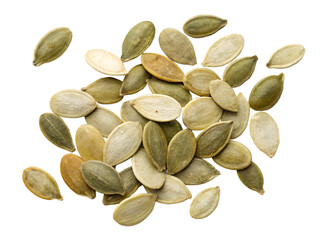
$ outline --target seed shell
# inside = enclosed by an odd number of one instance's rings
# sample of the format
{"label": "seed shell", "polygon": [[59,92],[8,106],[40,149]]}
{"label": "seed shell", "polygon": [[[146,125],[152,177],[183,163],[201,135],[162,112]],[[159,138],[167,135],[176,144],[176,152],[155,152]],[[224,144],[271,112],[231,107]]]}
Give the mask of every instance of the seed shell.
{"label": "seed shell", "polygon": [[127,122],[129,121],[140,122],[142,125],[143,128],[145,125],[149,120],[141,115],[140,113],[136,111],[136,110],[130,103],[130,101],[125,101],[127,102],[123,102],[120,113],[122,121]]}
{"label": "seed shell", "polygon": [[262,195],[264,194],[264,190],[263,187],[264,183],[264,179],[261,171],[259,167],[253,162],[252,162],[250,166],[242,170],[238,170],[237,173],[239,178],[244,185],[250,189],[257,192]]}
{"label": "seed shell", "polygon": [[159,125],[162,129],[166,137],[168,145],[171,140],[178,132],[182,130],[182,126],[181,125],[177,120],[172,120],[174,121],[164,122],[158,122]]}
{"label": "seed shell", "polygon": [[230,85],[225,82],[221,80],[214,80],[210,82],[210,94],[214,101],[222,108],[228,111],[235,112],[239,111],[238,110],[238,100],[233,89],[232,89]]}

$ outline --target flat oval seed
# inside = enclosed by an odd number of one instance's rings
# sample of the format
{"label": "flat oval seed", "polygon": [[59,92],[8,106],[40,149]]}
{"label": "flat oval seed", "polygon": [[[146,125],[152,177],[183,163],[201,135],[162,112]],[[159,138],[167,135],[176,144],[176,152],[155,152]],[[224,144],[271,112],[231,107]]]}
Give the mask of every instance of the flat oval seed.
{"label": "flat oval seed", "polygon": [[69,28],[61,27],[60,28],[56,28],[50,31],[44,36],[41,39],[37,45],[34,52],[34,56],[33,65],[35,66],[39,66],[45,63],[51,62],[52,61],[60,57],[67,49],[72,39],[72,33]]}
{"label": "flat oval seed", "polygon": [[158,122],[158,123],[164,132],[164,133],[166,137],[168,145],[169,143],[174,136],[180,131],[182,130],[182,126],[181,125],[177,120],[172,120],[174,121],[166,122]]}
{"label": "flat oval seed", "polygon": [[183,122],[187,128],[194,130],[202,130],[208,127],[212,124],[219,121],[222,115],[223,111],[213,100],[211,97],[201,97],[193,100],[186,105],[183,111],[182,118]]}
{"label": "flat oval seed", "polygon": [[205,68],[197,68],[188,72],[185,76],[184,81],[184,85],[187,89],[196,94],[200,96],[210,96],[210,92],[209,87],[211,81],[214,80],[220,80],[219,76],[213,71],[209,69]]}
{"label": "flat oval seed", "polygon": [[257,165],[256,165],[253,161],[249,167],[242,170],[238,170],[237,173],[239,178],[244,185],[250,189],[257,192],[262,195],[264,194],[263,183],[264,185],[264,179],[261,171]]}
{"label": "flat oval seed", "polygon": [[207,52],[205,57],[202,63],[202,66],[207,67],[215,67],[222,66],[230,62],[238,56],[242,50],[244,45],[244,40],[241,34],[232,34],[222,38],[217,41],[211,46]]}
{"label": "flat oval seed", "polygon": [[77,90],[69,89],[60,91],[53,95],[50,101],[50,107],[53,112],[59,116],[64,117],[75,118],[85,116],[92,112],[96,108],[97,104],[94,98],[90,95],[84,92]]}
{"label": "flat oval seed", "polygon": [[219,187],[216,187],[212,188],[208,188],[198,193],[192,202],[190,208],[190,216],[196,219],[201,219],[206,217],[210,215],[216,208],[219,202],[220,194],[220,189]]}
{"label": "flat oval seed", "polygon": [[147,80],[147,83],[149,88],[153,94],[161,94],[169,96],[173,98],[179,102],[182,107],[184,107],[192,98],[191,94],[190,93],[182,84],[176,83],[172,83],[160,80],[155,77],[150,78],[152,79]]}
{"label": "flat oval seed", "polygon": [[252,161],[252,157],[251,153],[247,147],[240,143],[236,141],[229,141],[229,142],[225,148],[217,155],[213,157],[213,160],[219,165],[225,168],[233,170],[240,170],[246,168],[250,165]]}
{"label": "flat oval seed", "polygon": [[174,176],[179,178],[184,184],[189,185],[196,185],[203,184],[210,181],[221,174],[217,169],[205,160],[201,159],[203,158],[194,157],[193,159],[187,167],[181,171],[175,174]]}
{"label": "flat oval seed", "polygon": [[159,36],[159,43],[162,50],[166,55],[169,58],[174,61],[181,64],[194,65],[197,63],[196,56],[193,45],[192,44],[190,40],[183,34],[179,31],[175,29],[171,28],[167,28],[163,30],[162,31]]}
{"label": "flat oval seed", "polygon": [[79,195],[89,197],[87,198],[93,199],[97,196],[94,190],[87,185],[82,176],[81,170],[81,166],[84,161],[79,157],[77,155],[71,154],[67,154],[62,157],[60,164],[60,169],[61,175],[63,179],[70,189],[74,192]]}
{"label": "flat oval seed", "polygon": [[229,84],[221,80],[214,80],[210,82],[210,94],[214,101],[222,108],[228,111],[235,112],[239,111],[238,110],[238,101],[234,91]]}
{"label": "flat oval seed", "polygon": [[155,166],[152,163],[148,157],[147,153],[146,152],[143,148],[140,148],[137,153],[136,152],[132,158],[132,167],[135,177],[145,186],[152,189],[158,189],[162,187],[165,181],[165,173],[163,172],[159,172]]}
{"label": "flat oval seed", "polygon": [[141,144],[142,136],[142,125],[138,122],[125,122],[114,129],[111,133],[106,141],[103,152],[103,161],[109,165],[114,166],[130,158],[138,149]]}
{"label": "flat oval seed", "polygon": [[84,161],[93,160],[97,160],[102,161],[103,159],[103,150],[105,142],[103,137],[99,131],[94,126],[86,124],[82,124],[77,130],[76,135],[76,144],[78,151],[80,155]]}
{"label": "flat oval seed", "polygon": [[141,55],[151,44],[154,38],[155,34],[155,27],[153,23],[149,21],[144,21],[137,24],[132,28],[130,30],[127,34],[123,42],[122,47],[122,53],[121,60],[125,62],[135,58]]}
{"label": "flat oval seed", "polygon": [[128,226],[136,225],[146,219],[151,213],[154,207],[156,200],[156,195],[144,193],[141,193],[124,200],[115,208],[113,215],[114,220],[121,225]]}
{"label": "flat oval seed", "polygon": [[301,45],[297,44],[291,44],[293,45],[288,45],[281,48],[274,53],[271,57],[267,64],[268,69],[269,68],[287,68],[294,65],[300,61],[303,57],[305,52],[305,48]]}
{"label": "flat oval seed", "polygon": [[144,117],[138,112],[135,109],[130,103],[130,101],[125,101],[127,102],[123,102],[120,113],[122,121],[126,122],[130,121],[139,122],[141,123],[143,128],[144,128],[145,124],[150,120]]}
{"label": "flat oval seed", "polygon": [[282,73],[278,75],[272,75],[264,78],[255,85],[250,93],[249,102],[251,108],[258,111],[262,111],[267,110],[271,108],[277,103],[281,96],[283,90],[283,86],[284,76]]}
{"label": "flat oval seed", "polygon": [[23,176],[22,176],[24,184],[32,193],[41,198],[48,200],[54,199],[63,200],[63,197],[61,196],[59,188],[56,182],[52,176],[45,171],[39,168],[35,167],[29,167],[23,171]]}
{"label": "flat oval seed", "polygon": [[115,55],[107,51],[99,49],[88,50],[85,56],[85,59],[88,64],[93,68],[98,71],[104,74],[111,75],[123,75],[127,74],[127,71],[121,60]]}
{"label": "flat oval seed", "polygon": [[168,150],[166,163],[168,172],[168,174],[174,174],[182,170],[190,163],[194,156],[196,149],[196,140],[194,135],[192,131],[188,129],[186,129],[181,131],[174,136],[170,142],[168,146]]}
{"label": "flat oval seed", "polygon": [[259,149],[261,151],[271,158],[275,155],[276,152],[279,145],[279,132],[278,127],[276,123],[272,117],[267,113],[263,112],[259,112],[255,114],[254,114],[250,122],[250,134],[252,139],[254,143]]}
{"label": "flat oval seed", "polygon": [[39,120],[39,124],[41,131],[48,140],[55,145],[59,147],[68,151],[73,152],[75,151],[75,148],[69,128],[61,118],[55,114],[49,113],[45,113],[40,116]]}
{"label": "flat oval seed", "polygon": [[114,168],[103,162],[94,160],[89,160],[91,161],[84,162],[81,167],[82,175],[85,181],[90,187],[98,192],[105,194],[119,194],[124,195],[125,191],[123,183],[121,178],[118,172]]}
{"label": "flat oval seed", "polygon": [[173,62],[169,59],[161,55],[152,53],[143,53],[141,57],[141,62],[145,69],[151,74],[156,77],[165,81],[172,82],[182,82],[183,80],[184,74],[177,64]]}
{"label": "flat oval seed", "polygon": [[171,97],[165,95],[157,94],[152,94],[148,95],[141,96],[131,101],[130,104],[142,115],[147,119],[159,122],[166,122],[174,120],[180,116],[181,112],[181,106],[176,100]]}
{"label": "flat oval seed", "polygon": [[187,22],[183,25],[183,29],[184,33],[191,37],[198,38],[209,36],[215,33],[222,28],[227,24],[227,20],[222,19],[218,17],[211,15],[198,15],[193,17],[186,21]]}
{"label": "flat oval seed", "polygon": [[123,82],[119,80],[111,77],[105,77],[107,78],[102,78],[97,80],[86,87],[82,88],[81,90],[89,94],[98,102],[104,104],[109,104],[118,102],[122,100],[123,96],[120,96],[120,90],[122,83]]}
{"label": "flat oval seed", "polygon": [[255,68],[258,58],[257,56],[253,56],[251,57],[245,57],[237,60],[233,62],[225,69],[223,77],[223,81],[227,82],[231,87],[235,88],[240,86],[249,79],[252,75],[255,69]]}

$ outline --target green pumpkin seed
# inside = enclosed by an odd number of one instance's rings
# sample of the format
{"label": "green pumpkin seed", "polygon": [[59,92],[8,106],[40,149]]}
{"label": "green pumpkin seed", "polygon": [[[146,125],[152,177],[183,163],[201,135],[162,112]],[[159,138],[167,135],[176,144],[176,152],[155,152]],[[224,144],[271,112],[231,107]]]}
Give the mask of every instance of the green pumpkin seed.
{"label": "green pumpkin seed", "polygon": [[255,85],[250,93],[249,102],[251,108],[258,111],[262,111],[267,110],[271,108],[277,103],[281,96],[283,90],[283,86],[284,76],[282,73],[278,75],[272,75],[264,78]]}
{"label": "green pumpkin seed", "polygon": [[164,122],[158,122],[159,125],[162,129],[166,137],[167,141],[168,145],[169,144],[171,140],[178,132],[182,130],[182,126],[181,125],[177,120],[172,120],[174,121]]}
{"label": "green pumpkin seed", "polygon": [[127,102],[123,102],[120,113],[122,121],[127,122],[129,121],[140,122],[142,125],[143,128],[145,125],[149,120],[141,115],[140,113],[136,111],[134,107],[130,104],[130,101],[125,101]]}
{"label": "green pumpkin seed", "polygon": [[127,34],[123,42],[122,47],[122,53],[121,60],[125,62],[133,59],[141,55],[151,44],[154,38],[155,34],[155,27],[153,23],[149,21],[144,21],[137,24],[132,28],[130,30]]}
{"label": "green pumpkin seed", "polygon": [[60,57],[67,49],[72,39],[72,33],[69,28],[61,27],[60,28],[56,28],[50,31],[44,36],[41,39],[37,45],[34,52],[34,56],[33,65],[35,66],[39,66],[45,63],[51,62],[52,61]]}
{"label": "green pumpkin seed", "polygon": [[245,57],[237,60],[233,62],[225,69],[223,77],[223,81],[227,82],[231,87],[235,88],[240,86],[249,79],[252,75],[255,69],[255,68],[258,58],[257,56],[253,56],[251,57]]}
{"label": "green pumpkin seed", "polygon": [[232,89],[230,85],[225,82],[221,80],[214,80],[210,82],[210,94],[214,101],[222,108],[228,111],[235,112],[239,111],[238,110],[238,100],[233,89]]}
{"label": "green pumpkin seed", "polygon": [[257,192],[262,195],[264,194],[264,190],[263,187],[264,183],[264,179],[261,171],[259,167],[253,162],[252,162],[250,166],[242,170],[238,170],[237,173],[239,178],[244,185],[250,189]]}
{"label": "green pumpkin seed", "polygon": [[160,33],[159,38],[159,43],[162,50],[171,60],[181,64],[191,65],[195,65],[197,63],[196,56],[193,45],[192,44],[190,40],[183,34],[179,31],[175,29],[171,28],[166,28]]}
{"label": "green pumpkin seed", "polygon": [[73,152],[75,151],[75,148],[69,128],[61,118],[55,114],[49,113],[45,113],[40,116],[39,120],[39,124],[41,131],[48,140],[55,145],[59,147],[68,151]]}

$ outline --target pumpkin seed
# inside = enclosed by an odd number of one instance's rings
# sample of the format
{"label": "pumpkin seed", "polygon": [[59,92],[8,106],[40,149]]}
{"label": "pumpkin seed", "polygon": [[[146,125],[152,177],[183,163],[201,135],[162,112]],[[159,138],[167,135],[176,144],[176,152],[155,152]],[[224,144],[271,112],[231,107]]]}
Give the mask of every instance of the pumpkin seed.
{"label": "pumpkin seed", "polygon": [[81,166],[84,161],[79,157],[77,155],[71,154],[67,154],[62,157],[60,164],[60,171],[63,179],[69,188],[74,192],[79,195],[85,196],[91,199],[95,199],[96,195],[95,191],[88,186],[84,180],[82,176],[81,170]]}
{"label": "pumpkin seed", "polygon": [[50,101],[50,107],[53,113],[63,117],[75,118],[85,116],[92,112],[96,108],[97,104],[94,98],[90,95],[84,92],[77,90],[69,89],[60,91],[53,95]]}
{"label": "pumpkin seed", "polygon": [[209,36],[215,33],[222,28],[227,24],[227,20],[222,19],[218,17],[211,15],[198,15],[193,17],[186,21],[187,22],[183,25],[183,29],[184,33],[191,37],[198,38]]}
{"label": "pumpkin seed", "polygon": [[235,88],[240,86],[249,79],[252,75],[255,69],[255,68],[258,58],[257,56],[253,56],[251,57],[245,57],[237,60],[233,62],[225,69],[223,77],[223,81],[227,82],[231,87]]}
{"label": "pumpkin seed", "polygon": [[48,200],[54,199],[63,200],[63,197],[61,196],[59,188],[55,180],[50,174],[43,170],[39,168],[35,167],[28,167],[30,168],[26,168],[23,172],[23,181],[25,185],[32,193],[41,198]]}
{"label": "pumpkin seed", "polygon": [[104,104],[109,104],[118,102],[122,100],[123,96],[120,96],[120,90],[122,83],[123,82],[119,80],[111,77],[105,77],[107,78],[102,78],[97,80],[86,87],[82,88],[81,90],[89,94],[98,102]]}
{"label": "pumpkin seed", "polygon": [[133,59],[141,55],[151,44],[154,38],[155,34],[155,27],[153,23],[149,21],[144,21],[137,24],[133,27],[130,30],[127,34],[123,42],[122,47],[122,53],[121,60],[125,62]]}
{"label": "pumpkin seed", "polygon": [[114,220],[121,225],[128,226],[136,225],[144,220],[150,215],[153,210],[156,200],[156,195],[144,193],[142,193],[133,196],[121,202],[115,209],[113,215]]}
{"label": "pumpkin seed", "polygon": [[153,53],[143,53],[141,57],[141,62],[143,66],[149,73],[158,78],[165,81],[172,82],[183,82],[184,73],[183,72],[176,63],[175,63],[169,59],[161,55]]}
{"label": "pumpkin seed", "polygon": [[249,104],[246,99],[243,95],[242,93],[239,93],[237,97],[238,103],[238,112],[234,112],[224,111],[224,112],[221,118],[221,121],[227,121],[232,120],[233,122],[233,129],[231,135],[231,139],[234,139],[238,137],[243,133],[247,126],[249,120],[250,112],[250,108]]}
{"label": "pumpkin seed", "polygon": [[215,67],[222,66],[230,62],[238,56],[242,50],[244,45],[244,38],[239,34],[232,34],[222,38],[217,41],[211,46],[207,52],[205,57],[202,63],[202,66],[207,67]]}
{"label": "pumpkin seed", "polygon": [[195,65],[197,63],[196,56],[193,45],[192,44],[190,40],[183,34],[179,31],[173,28],[166,28],[160,33],[159,38],[159,43],[162,50],[167,56],[171,60],[181,64],[191,65]]}
{"label": "pumpkin seed", "polygon": [[168,145],[171,140],[178,132],[182,130],[182,126],[181,125],[177,120],[172,120],[174,121],[164,122],[158,122],[158,124],[162,129],[166,137]]}
{"label": "pumpkin seed", "polygon": [[195,157],[193,159],[188,166],[181,171],[175,174],[174,176],[179,178],[184,184],[189,185],[196,185],[203,184],[210,181],[221,174],[217,169],[205,160],[201,158]]}
{"label": "pumpkin seed", "polygon": [[40,116],[39,120],[39,124],[41,131],[46,138],[52,143],[57,146],[68,151],[73,152],[75,151],[75,148],[69,128],[61,118],[55,114],[51,113],[45,113]]}
{"label": "pumpkin seed", "polygon": [[145,186],[149,188],[156,189],[158,189],[162,187],[165,181],[165,173],[163,172],[159,172],[157,169],[150,160],[144,148],[141,148],[133,155],[132,160],[132,167],[135,177]]}
{"label": "pumpkin seed", "polygon": [[281,48],[274,53],[271,57],[267,64],[268,69],[269,68],[287,68],[294,65],[300,61],[303,57],[305,52],[305,48],[301,45],[297,44],[291,44],[293,45],[288,45]]}
{"label": "pumpkin seed", "polygon": [[123,75],[127,74],[127,71],[121,60],[115,55],[107,51],[99,49],[88,50],[85,56],[85,59],[88,64],[93,68],[98,71],[104,74],[111,75]]}
{"label": "pumpkin seed", "polygon": [[255,113],[251,119],[250,124],[250,134],[253,141],[260,151],[264,152],[265,154],[271,158],[275,155],[276,152],[279,145],[279,132],[278,127],[276,123],[272,117],[267,113],[263,112],[257,112],[259,113]]}
{"label": "pumpkin seed", "polygon": [[83,162],[81,168],[83,178],[90,187],[98,192],[105,194],[117,194],[124,195],[125,191],[123,183],[121,178],[118,172],[114,168],[103,162],[94,160]]}
{"label": "pumpkin seed", "polygon": [[220,188],[218,187],[214,187],[212,188],[208,188],[198,193],[192,202],[190,208],[190,216],[196,219],[201,219],[209,216],[216,208],[219,202],[220,194]]}
{"label": "pumpkin seed", "polygon": [[180,103],[180,104],[183,108],[192,98],[190,92],[182,85],[183,84],[166,82],[158,79],[155,77],[150,78],[152,79],[147,80],[148,86],[152,93],[155,94],[161,94],[169,96],[173,98]]}
{"label": "pumpkin seed", "polygon": [[250,166],[242,170],[238,170],[237,173],[239,178],[244,185],[250,189],[257,192],[262,195],[264,194],[263,183],[264,185],[264,179],[261,171],[259,167],[258,167],[253,161]]}
{"label": "pumpkin seed", "polygon": [[33,65],[35,66],[39,66],[45,63],[51,62],[52,61],[60,57],[67,49],[72,39],[72,33],[69,28],[61,27],[60,28],[56,28],[50,31],[42,37],[38,44],[37,45],[34,52],[34,56]]}
{"label": "pumpkin seed", "polygon": [[193,133],[190,129],[186,129],[179,132],[173,137],[168,146],[168,150],[166,163],[168,172],[170,174],[174,174],[182,170],[190,163],[194,156],[196,149],[196,141],[195,137]]}
{"label": "pumpkin seed", "polygon": [[271,108],[277,103],[281,96],[283,90],[283,86],[284,76],[282,73],[278,75],[272,75],[264,78],[255,85],[250,93],[249,102],[251,108],[258,111],[262,111],[267,110]]}
{"label": "pumpkin seed", "polygon": [[141,115],[141,114],[137,112],[133,106],[131,106],[130,101],[126,101],[125,103],[124,101],[121,107],[121,111],[120,112],[121,118],[124,122],[131,121],[140,122],[142,125],[143,128],[145,125],[149,120]]}
{"label": "pumpkin seed", "polygon": [[230,85],[225,82],[221,80],[214,80],[210,82],[210,94],[214,101],[222,108],[228,111],[235,112],[239,111],[238,110],[238,100],[233,89],[232,89]]}
{"label": "pumpkin seed", "polygon": [[222,115],[223,111],[213,100],[211,97],[201,97],[193,100],[186,105],[183,111],[182,118],[183,122],[187,128],[194,130],[202,130],[206,128],[212,124],[219,121]]}
{"label": "pumpkin seed", "polygon": [[138,122],[125,122],[114,129],[110,134],[104,146],[103,153],[103,161],[109,165],[114,166],[130,158],[138,149],[141,144],[142,136],[142,125]]}
{"label": "pumpkin seed", "polygon": [[220,122],[212,124],[212,125],[205,129],[198,135],[197,140],[197,145],[196,156],[206,158],[213,157],[219,153],[227,144],[229,141],[232,132],[233,126],[233,122],[231,121],[227,121],[223,122]]}

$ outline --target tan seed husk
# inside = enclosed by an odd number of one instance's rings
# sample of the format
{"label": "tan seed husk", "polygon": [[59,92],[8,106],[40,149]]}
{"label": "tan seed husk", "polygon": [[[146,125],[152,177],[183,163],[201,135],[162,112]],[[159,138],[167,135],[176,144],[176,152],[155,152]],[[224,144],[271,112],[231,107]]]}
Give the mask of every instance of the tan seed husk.
{"label": "tan seed husk", "polygon": [[123,102],[120,113],[122,121],[125,122],[132,121],[136,122],[140,122],[141,123],[143,128],[144,128],[145,124],[150,120],[144,117],[138,112],[136,110],[130,103],[130,101],[125,101],[127,102]]}
{"label": "tan seed husk", "polygon": [[225,110],[233,112],[237,112],[238,110],[238,100],[234,91],[229,84],[221,80],[214,80],[210,82],[210,94],[213,99],[219,106]]}
{"label": "tan seed husk", "polygon": [[171,140],[178,132],[182,130],[182,126],[181,125],[177,120],[172,120],[174,121],[166,122],[158,122],[159,126],[161,127],[166,137],[168,145]]}
{"label": "tan seed husk", "polygon": [[58,186],[55,180],[50,174],[43,170],[39,168],[35,167],[29,167],[24,170],[22,175],[23,181],[25,185],[32,193],[41,198],[48,200],[56,199],[61,200],[63,200],[63,197],[62,197]]}
{"label": "tan seed husk", "polygon": [[252,162],[250,166],[242,170],[238,170],[237,173],[239,178],[244,185],[250,189],[257,192],[262,195],[264,194],[263,183],[264,185],[264,179],[261,171],[257,165],[253,162]]}

